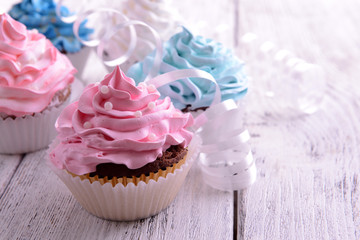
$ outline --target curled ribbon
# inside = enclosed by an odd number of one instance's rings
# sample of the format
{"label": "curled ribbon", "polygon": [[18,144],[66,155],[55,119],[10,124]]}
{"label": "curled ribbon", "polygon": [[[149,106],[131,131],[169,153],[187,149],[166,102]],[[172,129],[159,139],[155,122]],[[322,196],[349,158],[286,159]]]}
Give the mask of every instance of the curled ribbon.
{"label": "curled ribbon", "polygon": [[[94,47],[97,46],[97,53],[104,63],[109,66],[114,66],[119,65],[125,62],[132,54],[135,49],[137,41],[137,37],[135,29],[133,25],[138,23],[130,21],[127,17],[117,10],[113,9],[104,8],[100,8],[95,10],[91,9],[86,11],[79,14],[76,19],[73,26],[73,30],[75,35],[79,40],[83,44],[90,47]],[[79,31],[80,23],[87,18],[94,14],[100,14],[98,13],[115,14],[123,19],[124,22],[115,26],[111,26],[106,29],[104,34],[100,39],[86,40],[79,38]],[[103,60],[104,51],[104,47],[108,42],[111,37],[117,32],[122,29],[128,27],[130,31],[130,38],[127,50],[123,55],[115,59],[111,60]]]}
{"label": "curled ribbon", "polygon": [[[138,42],[140,41],[149,46],[153,45],[147,40],[138,38],[135,29],[135,25],[144,27],[150,31],[153,36],[155,43],[155,56],[153,65],[147,79],[149,79],[155,75],[159,71],[162,54],[162,42],[158,33],[151,27],[145,23],[140,21],[135,20],[131,20],[119,11],[115,9],[103,8],[96,9],[90,9],[86,11],[82,12],[70,19],[75,21],[73,27],[74,34],[79,40],[83,44],[90,47],[94,47],[97,46],[97,54],[104,63],[106,65],[111,67],[115,66],[120,65],[128,60],[132,56]],[[108,27],[103,34],[100,39],[88,40],[84,40],[79,37],[79,31],[80,23],[94,14],[100,14],[98,13],[114,14],[121,18],[122,22],[118,24],[114,25],[109,24]],[[130,33],[129,43],[124,43],[124,38],[118,38],[118,46],[123,45],[127,46],[127,51],[123,54],[111,60],[107,60],[103,59],[105,46],[107,46],[111,38],[117,33],[121,30],[129,27]]]}
{"label": "curled ribbon", "polygon": [[252,155],[251,149],[248,143],[250,136],[247,130],[242,127],[241,121],[243,114],[237,106],[234,100],[230,99],[218,104],[212,106],[198,117],[195,119],[198,129],[194,132],[199,135],[203,141],[200,152],[199,161],[205,182],[215,188],[222,190],[237,190],[245,188],[252,184],[256,179],[256,169],[255,162]]}
{"label": "curled ribbon", "polygon": [[[98,55],[102,57],[104,47],[108,42],[113,35],[120,30],[128,27],[132,27],[135,25],[142,26],[148,29],[152,34],[154,38],[155,42],[155,46],[156,48],[154,62],[150,72],[147,77],[145,81],[152,78],[159,71],[162,54],[162,42],[157,32],[151,27],[145,23],[140,21],[134,20],[127,20],[124,22],[116,25],[112,28],[110,32],[109,30],[101,40],[98,47]],[[134,49],[132,49],[132,51],[109,62],[105,61],[105,65],[106,64],[110,66],[115,66],[125,62],[131,56]],[[135,49],[136,44],[138,40],[136,34],[130,36],[130,44],[133,44]],[[125,20],[126,16],[122,15]]]}
{"label": "curled ribbon", "polygon": [[[132,54],[135,49],[137,41],[137,37],[135,29],[133,25],[138,24],[144,25],[142,23],[130,22],[130,19],[123,14],[119,11],[115,9],[107,8],[101,8],[84,10],[82,9],[79,13],[68,16],[63,16],[61,13],[61,8],[64,0],[59,0],[59,1],[56,7],[56,13],[59,18],[64,22],[69,23],[74,23],[73,27],[73,31],[76,38],[84,45],[90,47],[97,47],[97,54],[107,66],[114,66],[119,65],[126,61]],[[84,20],[89,18],[92,15],[99,14],[99,13],[116,15],[122,19],[123,23],[119,24],[115,26],[111,25],[111,21],[107,21],[108,27],[102,31],[101,35],[102,35],[99,39],[87,40],[82,39],[79,35],[79,31],[80,25]],[[121,56],[115,59],[107,61],[103,59],[104,51],[104,47],[108,42],[112,36],[120,30],[129,26],[130,33],[130,37],[126,52]],[[150,31],[154,31],[152,28]]]}
{"label": "curled ribbon", "polygon": [[210,107],[204,112],[195,118],[193,129],[195,133],[202,141],[199,157],[199,163],[203,176],[204,181],[209,185],[217,189],[229,191],[242,189],[251,185],[256,179],[257,171],[250,147],[248,143],[250,136],[247,130],[242,127],[242,122],[243,112],[238,107],[235,101],[231,99],[221,102],[221,96],[220,89],[212,75],[204,71],[196,69],[183,69],[169,72],[158,76],[147,81],[150,84],[154,84],[157,88],[183,78],[201,78],[211,82],[216,85],[213,101]]}

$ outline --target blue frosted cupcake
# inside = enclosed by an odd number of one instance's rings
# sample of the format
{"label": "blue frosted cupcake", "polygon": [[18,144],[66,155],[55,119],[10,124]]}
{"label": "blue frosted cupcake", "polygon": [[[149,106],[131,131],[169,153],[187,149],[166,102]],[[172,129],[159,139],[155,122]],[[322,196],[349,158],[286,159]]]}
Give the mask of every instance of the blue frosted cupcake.
{"label": "blue frosted cupcake", "polygon": [[[45,35],[61,53],[67,54],[75,67],[81,73],[83,66],[80,65],[87,61],[85,59],[88,54],[87,48],[81,44],[81,43],[75,36],[73,32],[73,23],[64,23],[56,14],[56,3],[52,0],[23,0],[22,2],[15,5],[12,8],[9,12],[9,15],[16,20],[24,24],[29,29],[36,29],[41,33]],[[79,35],[83,40],[88,40],[93,30],[85,26],[86,21],[81,23],[79,30]],[[62,7],[61,12],[63,16],[69,16],[70,12],[66,7]]]}
{"label": "blue frosted cupcake", "polygon": [[[225,48],[222,44],[200,36],[195,37],[184,27],[182,32],[176,34],[163,44],[163,56],[158,75],[178,69],[198,69],[203,70],[209,73],[214,77],[220,88],[222,101],[229,99],[238,100],[246,94],[248,86],[248,79],[244,72],[244,63],[234,55],[230,49]],[[206,109],[212,102],[215,91],[215,86],[209,82],[198,78],[186,78],[158,88],[159,92],[161,93],[162,97],[169,96],[176,107],[185,111],[195,111],[199,109]],[[127,75],[132,78],[138,83],[144,80],[151,68],[154,60],[154,52],[146,57],[143,61],[137,63],[130,68]]]}

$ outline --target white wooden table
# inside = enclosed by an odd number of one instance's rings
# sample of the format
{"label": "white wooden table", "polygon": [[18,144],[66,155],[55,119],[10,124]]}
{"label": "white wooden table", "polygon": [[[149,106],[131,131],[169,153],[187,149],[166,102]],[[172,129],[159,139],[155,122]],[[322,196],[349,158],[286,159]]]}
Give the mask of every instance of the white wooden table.
{"label": "white wooden table", "polygon": [[[270,107],[250,91],[246,103],[246,126],[252,135],[251,144],[258,169],[258,178],[256,183],[246,190],[234,192],[222,192],[206,186],[201,179],[200,171],[196,165],[191,170],[182,189],[172,204],[156,216],[135,222],[115,222],[103,220],[90,215],[79,205],[66,188],[54,175],[45,162],[46,149],[20,156],[0,155],[0,239],[360,239],[360,188],[358,180],[360,169],[360,96],[359,92],[360,34],[358,29],[360,5],[356,0],[287,1],[283,0],[232,0],[196,1],[173,1],[192,27],[196,27],[201,35],[217,39],[229,46],[235,47],[239,44],[241,35],[249,31],[256,33],[264,40],[271,40],[280,46],[290,49],[298,56],[322,66],[327,74],[327,86],[323,105],[317,113],[307,116],[300,116],[289,119],[285,113],[276,117],[272,114],[276,107]],[[251,66],[253,75],[258,77],[257,70],[260,66],[270,71],[274,70],[272,66],[260,61]]]}

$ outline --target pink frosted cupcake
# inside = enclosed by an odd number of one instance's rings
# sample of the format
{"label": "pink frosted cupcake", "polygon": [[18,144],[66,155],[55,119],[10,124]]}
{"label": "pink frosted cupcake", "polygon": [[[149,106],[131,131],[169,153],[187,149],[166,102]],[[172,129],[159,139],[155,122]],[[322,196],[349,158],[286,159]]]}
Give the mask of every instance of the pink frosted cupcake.
{"label": "pink frosted cupcake", "polygon": [[192,126],[193,120],[190,114],[184,114],[175,108],[168,97],[159,101],[160,94],[153,85],[140,84],[136,86],[133,79],[126,77],[117,66],[112,73],[108,74],[100,84],[91,84],[84,91],[78,102],[73,103],[64,109],[58,120],[56,125],[59,135],[51,148],[50,159],[54,170],[67,186],[75,197],[86,210],[99,217],[114,220],[133,220],[152,216],[168,206],[175,197],[187,174],[192,162],[193,151],[187,147],[192,139],[192,133],[185,128]]}
{"label": "pink frosted cupcake", "polygon": [[69,98],[71,92],[70,85],[73,81],[73,75],[76,71],[67,58],[56,49],[49,40],[35,30],[28,31],[24,25],[14,20],[8,14],[1,14],[0,19],[0,129],[2,137],[0,144],[0,153],[6,153],[10,154],[30,152],[46,147],[56,135],[54,124],[63,107]]}

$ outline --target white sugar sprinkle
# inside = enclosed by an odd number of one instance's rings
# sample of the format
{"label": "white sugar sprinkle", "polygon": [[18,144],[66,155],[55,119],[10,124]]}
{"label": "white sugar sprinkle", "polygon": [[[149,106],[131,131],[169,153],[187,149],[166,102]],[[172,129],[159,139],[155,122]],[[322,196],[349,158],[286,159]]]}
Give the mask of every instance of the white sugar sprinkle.
{"label": "white sugar sprinkle", "polygon": [[84,122],[83,127],[86,129],[88,129],[92,127],[92,125],[89,121],[85,121],[87,122]]}
{"label": "white sugar sprinkle", "polygon": [[140,111],[136,111],[134,114],[134,116],[138,118],[142,116],[142,112]]}
{"label": "white sugar sprinkle", "polygon": [[106,94],[109,93],[109,89],[108,86],[104,85],[102,86],[101,86],[100,90],[102,94]]}
{"label": "white sugar sprinkle", "polygon": [[149,102],[148,104],[148,108],[151,110],[155,108],[156,107],[156,103],[154,102]]}
{"label": "white sugar sprinkle", "polygon": [[156,89],[155,85],[151,84],[148,86],[147,87],[148,91],[151,93],[156,91]]}
{"label": "white sugar sprinkle", "polygon": [[150,133],[148,136],[148,139],[152,141],[155,140],[156,140],[156,135],[154,133]]}
{"label": "white sugar sprinkle", "polygon": [[113,109],[113,104],[110,102],[105,102],[104,106],[105,110],[107,110],[108,111]]}

